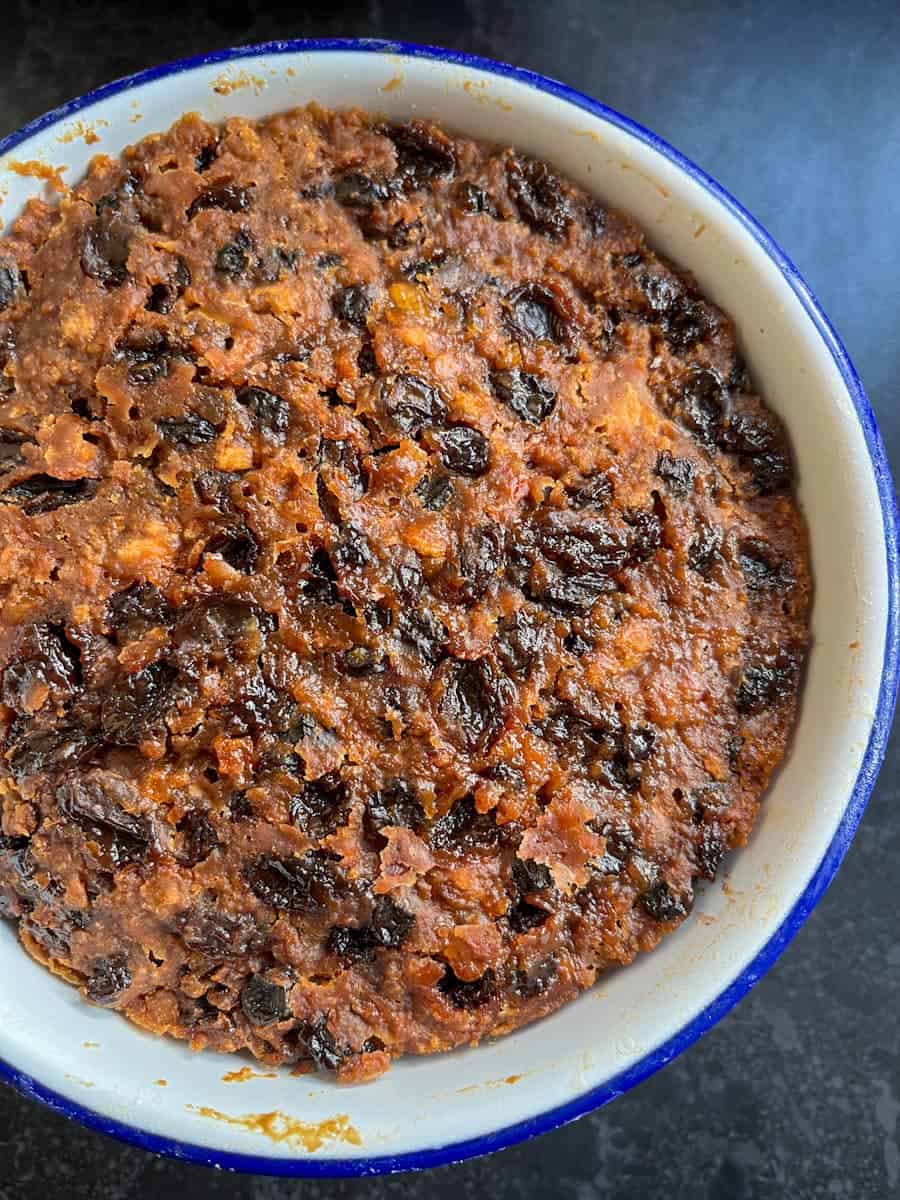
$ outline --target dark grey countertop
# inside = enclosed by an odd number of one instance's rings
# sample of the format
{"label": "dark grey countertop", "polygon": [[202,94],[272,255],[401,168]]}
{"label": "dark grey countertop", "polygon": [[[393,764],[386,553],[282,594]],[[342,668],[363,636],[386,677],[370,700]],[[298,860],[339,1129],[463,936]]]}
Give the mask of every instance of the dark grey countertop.
{"label": "dark grey countertop", "polygon": [[[171,0],[124,9],[92,0],[62,5],[5,0],[2,17],[6,51],[0,77],[0,135],[99,83],[158,62],[238,43],[293,36],[382,36],[442,44],[515,62],[566,81],[646,124],[703,166],[756,215],[797,263],[841,334],[868,388],[895,470],[900,466],[900,336],[900,204],[900,6],[875,0],[650,1],[612,4],[602,0],[462,0],[451,6],[414,5],[407,0],[302,0],[282,19],[269,17],[264,3],[219,0],[210,14]],[[664,1200],[858,1200],[900,1195],[900,939],[896,931],[900,879],[900,758],[895,740],[861,828],[835,883],[783,959],[737,1009],[675,1063],[598,1114],[484,1162],[374,1181],[300,1182],[230,1176],[153,1157],[94,1134],[0,1087],[0,1200],[167,1198],[173,1195],[278,1200],[287,1196],[520,1200],[535,1198]]]}

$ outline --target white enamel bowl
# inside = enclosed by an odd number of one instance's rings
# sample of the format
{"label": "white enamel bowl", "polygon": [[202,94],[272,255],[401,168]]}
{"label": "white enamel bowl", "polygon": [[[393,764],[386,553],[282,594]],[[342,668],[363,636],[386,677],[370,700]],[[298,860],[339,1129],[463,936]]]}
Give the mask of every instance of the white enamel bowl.
{"label": "white enamel bowl", "polygon": [[[10,164],[33,160],[67,168],[65,178],[75,182],[94,153],[118,151],[193,109],[214,122],[233,114],[261,116],[315,99],[329,106],[359,105],[400,119],[415,115],[546,158],[607,202],[634,215],[657,248],[694,273],[703,291],[734,317],[752,373],[791,433],[798,466],[800,499],[809,522],[815,579],[814,640],[794,748],[765,801],[751,844],[726,864],[725,879],[703,891],[692,919],[663,945],[550,1018],[494,1043],[445,1055],[403,1061],[371,1085],[341,1089],[324,1079],[288,1075],[227,1083],[222,1076],[244,1064],[145,1035],[114,1014],[91,1007],[24,955],[10,927],[0,928],[0,1057],[6,1079],[65,1113],[152,1150],[229,1168],[301,1175],[358,1174],[432,1165],[499,1148],[560,1124],[604,1103],[652,1073],[716,1022],[764,973],[804,921],[842,859],[875,779],[889,730],[897,682],[896,504],[881,442],[867,399],[840,343],[802,280],[767,234],[709,178],[649,132],[564,86],[513,68],[434,50],[380,43],[276,43],[163,67],[101,88],[0,142],[0,216],[7,227],[27,197],[43,192],[42,180],[17,174]],[[273,1112],[268,1134],[251,1117]]]}

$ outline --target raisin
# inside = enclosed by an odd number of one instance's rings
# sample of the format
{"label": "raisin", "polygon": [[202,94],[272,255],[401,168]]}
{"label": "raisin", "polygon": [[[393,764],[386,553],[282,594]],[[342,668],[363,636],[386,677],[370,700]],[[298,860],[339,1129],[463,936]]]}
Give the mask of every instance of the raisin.
{"label": "raisin", "polygon": [[455,802],[447,812],[432,822],[429,833],[429,841],[433,849],[457,852],[476,846],[488,846],[496,844],[501,837],[493,812],[479,813],[471,796],[467,796]]}
{"label": "raisin", "polygon": [[91,739],[87,731],[75,724],[64,724],[48,730],[35,730],[16,737],[13,729],[9,736],[11,747],[6,756],[9,769],[17,782],[32,775],[58,769],[65,765],[74,765],[91,750]]}
{"label": "raisin", "polygon": [[438,389],[416,375],[400,374],[386,378],[382,381],[380,395],[384,410],[402,432],[415,436],[427,426],[442,424],[446,418],[446,405]]}
{"label": "raisin", "polygon": [[386,182],[358,173],[347,173],[335,183],[335,198],[341,205],[354,209],[369,209],[386,203],[392,193]]}
{"label": "raisin", "polygon": [[414,648],[423,660],[432,665],[437,663],[446,653],[447,639],[447,628],[427,610],[401,609],[396,618],[396,631],[401,640]]}
{"label": "raisin", "polygon": [[107,288],[114,288],[122,285],[128,276],[127,263],[131,238],[135,227],[112,209],[105,209],[85,230],[79,262],[84,273]]}
{"label": "raisin", "polygon": [[206,171],[217,158],[219,149],[219,140],[206,144],[200,148],[195,157],[195,161],[194,168],[197,173],[202,173]]}
{"label": "raisin", "polygon": [[235,570],[247,574],[253,573],[259,559],[260,549],[257,538],[247,526],[237,526],[222,531],[215,535],[206,543],[205,554],[216,554]]}
{"label": "raisin", "polygon": [[608,575],[588,572],[576,575],[564,573],[555,567],[551,566],[538,572],[533,572],[527,587],[529,597],[556,612],[564,613],[590,611],[600,595],[616,590],[615,582]]}
{"label": "raisin", "polygon": [[39,472],[19,482],[0,494],[0,504],[14,504],[21,507],[23,513],[30,517],[48,513],[65,506],[92,499],[96,494],[99,482],[93,479],[63,480]]}
{"label": "raisin", "polygon": [[214,829],[207,816],[198,810],[191,810],[178,823],[176,828],[183,838],[181,859],[187,866],[193,866],[206,859],[219,843]]}
{"label": "raisin", "polygon": [[455,196],[463,212],[473,215],[482,214],[487,214],[493,217],[498,217],[496,205],[486,190],[470,181],[462,181],[456,186]]}
{"label": "raisin", "polygon": [[521,219],[534,231],[555,240],[561,240],[573,218],[572,207],[561,180],[544,162],[511,155],[506,164],[507,181],[511,197]]}
{"label": "raisin", "polygon": [[708,449],[722,440],[724,419],[727,408],[727,396],[719,376],[709,368],[696,368],[688,374],[673,405],[673,415]]}
{"label": "raisin", "polygon": [[176,302],[191,283],[191,273],[186,261],[179,256],[169,281],[152,285],[150,297],[145,305],[146,310],[162,314],[167,314],[172,311]]}
{"label": "raisin", "polygon": [[592,508],[605,509],[610,503],[613,496],[613,487],[609,477],[599,472],[582,485],[570,491],[569,497],[572,507],[578,510],[586,508]]}
{"label": "raisin", "polygon": [[504,710],[511,699],[514,689],[508,680],[500,676],[488,658],[474,660],[453,660],[447,673],[440,708],[445,719],[454,726],[465,746],[470,750],[489,748],[501,731],[504,723]]}
{"label": "raisin", "polygon": [[394,779],[387,782],[381,790],[367,800],[365,817],[366,827],[371,836],[386,826],[397,826],[409,828],[419,833],[425,826],[425,813],[411,786],[403,779]]}
{"label": "raisin", "polygon": [[473,478],[481,476],[488,470],[490,447],[489,440],[478,430],[468,425],[460,424],[445,429],[438,436],[442,463],[448,470]]}
{"label": "raisin", "polygon": [[357,368],[360,375],[372,375],[376,373],[377,369],[377,361],[373,342],[370,337],[364,336],[361,348],[357,357]]}
{"label": "raisin", "polygon": [[361,285],[352,285],[339,289],[332,297],[332,308],[338,319],[356,327],[366,328],[367,316],[371,303],[371,298],[366,288]]}
{"label": "raisin", "polygon": [[328,1028],[326,1018],[322,1015],[316,1022],[306,1025],[302,1033],[302,1038],[308,1052],[318,1068],[335,1071],[341,1066],[348,1053],[340,1048]]}
{"label": "raisin", "polygon": [[25,435],[13,430],[0,428],[0,474],[7,472],[23,465],[26,461],[22,449],[25,444],[33,444],[29,438]]}
{"label": "raisin", "polygon": [[792,464],[787,452],[771,451],[751,457],[750,463],[751,474],[758,491],[761,495],[770,495],[783,490],[791,484],[793,471]]}
{"label": "raisin", "polygon": [[525,971],[518,970],[515,976],[514,989],[515,993],[525,999],[530,999],[543,995],[556,981],[558,977],[558,964],[554,956],[550,956]]}
{"label": "raisin", "polygon": [[277,1023],[287,1018],[290,1014],[284,987],[269,981],[259,974],[253,974],[240,990],[240,1002],[242,1010],[250,1023],[255,1026],[262,1027]]}
{"label": "raisin", "polygon": [[22,281],[22,277],[18,267],[15,263],[7,259],[0,259],[0,311],[4,310],[15,303]]}
{"label": "raisin", "polygon": [[694,463],[688,458],[673,457],[668,451],[663,451],[658,456],[655,470],[655,474],[664,481],[672,494],[679,497],[686,497],[692,489],[695,477],[695,470]]}
{"label": "raisin", "polygon": [[218,208],[230,213],[245,212],[251,205],[254,193],[254,188],[240,186],[233,183],[222,183],[200,192],[191,203],[187,211],[187,219],[190,220],[200,212],[212,208]]}
{"label": "raisin", "polygon": [[542,554],[568,574],[584,573],[611,574],[621,569],[627,561],[627,553],[622,544],[622,537],[608,522],[598,517],[587,516],[574,519],[572,514],[549,512],[537,523],[535,531],[538,546]]}
{"label": "raisin", "polygon": [[480,978],[472,981],[463,981],[448,967],[443,978],[437,983],[437,988],[450,1002],[456,1009],[469,1010],[481,1007],[494,999],[497,993],[496,975],[492,968],[488,968]]}
{"label": "raisin", "polygon": [[559,301],[552,291],[538,283],[528,283],[517,288],[506,295],[507,323],[514,336],[525,341],[545,340],[561,344],[568,344],[569,332],[566,318],[562,312]]}
{"label": "raisin", "polygon": [[20,713],[32,711],[36,698],[41,701],[39,708],[49,699],[58,704],[67,700],[80,683],[80,663],[77,649],[67,640],[62,627],[49,624],[37,624],[26,629],[19,644],[16,660],[8,665],[2,673],[2,702]]}
{"label": "raisin", "polygon": [[454,486],[451,477],[441,472],[437,472],[429,476],[423,476],[414,489],[415,493],[420,499],[423,507],[429,511],[437,512],[442,511],[454,494]]}
{"label": "raisin", "polygon": [[664,335],[669,345],[674,351],[684,353],[715,330],[716,323],[714,315],[703,303],[681,296],[666,315],[663,325]]}
{"label": "raisin", "polygon": [[102,865],[108,869],[143,861],[149,853],[151,845],[151,827],[146,819],[126,811],[122,806],[122,801],[135,802],[136,796],[134,790],[126,781],[108,771],[94,770],[83,775],[70,777],[57,788],[56,799],[61,815],[74,822],[90,839],[98,844]]}
{"label": "raisin", "polygon": [[668,883],[663,880],[659,880],[640,896],[640,902],[645,911],[655,920],[661,922],[668,922],[677,920],[685,916],[688,910],[684,902],[671,888]]}
{"label": "raisin", "polygon": [[164,419],[157,422],[157,427],[165,440],[179,446],[194,447],[210,443],[215,440],[218,435],[216,428],[208,421],[196,414],[186,413],[182,418]]}
{"label": "raisin", "polygon": [[336,498],[320,474],[316,479],[317,499],[321,513],[326,520],[340,527],[343,521],[341,509]]}
{"label": "raisin", "polygon": [[342,265],[344,261],[343,256],[337,253],[327,253],[318,256],[315,261],[316,267],[323,271],[333,269]]}
{"label": "raisin", "polygon": [[132,675],[123,676],[110,686],[102,698],[100,720],[102,732],[107,739],[121,745],[135,745],[156,731],[170,702],[177,671],[167,663],[159,661]]}
{"label": "raisin", "polygon": [[706,578],[720,559],[720,549],[722,541],[722,532],[721,528],[709,525],[704,522],[699,522],[697,527],[697,531],[688,548],[687,561],[691,569]]}
{"label": "raisin", "polygon": [[512,675],[522,678],[528,674],[541,647],[542,641],[541,628],[533,616],[523,609],[519,609],[512,617],[504,619],[499,623],[495,643],[497,657],[504,669]]}
{"label": "raisin", "polygon": [[333,834],[347,818],[347,793],[346,786],[338,771],[333,770],[314,780],[307,781],[299,794],[290,800],[290,814],[292,823],[309,836],[319,838]]}
{"label": "raisin", "polygon": [[214,262],[216,271],[232,278],[238,278],[246,273],[250,265],[250,256],[253,245],[248,235],[243,231],[239,231],[231,241],[226,243],[218,250]]}
{"label": "raisin", "polygon": [[241,958],[262,949],[265,939],[252,917],[244,912],[234,915],[216,908],[209,911],[194,909],[184,912],[178,919],[177,926],[186,946],[191,950],[218,958]]}
{"label": "raisin", "polygon": [[412,121],[402,126],[388,126],[382,131],[394,142],[397,158],[397,177],[405,189],[412,190],[423,187],[436,179],[452,176],[456,169],[456,159],[452,144],[445,134],[437,128],[419,121]]}
{"label": "raisin", "polygon": [[127,956],[121,953],[94,961],[85,989],[88,1000],[100,1005],[113,1004],[132,985],[132,976],[127,964]]}
{"label": "raisin", "polygon": [[534,424],[539,424],[551,414],[556,404],[556,391],[552,386],[533,374],[515,368],[508,370],[495,371],[491,373],[491,386],[497,397],[510,408],[515,415]]}
{"label": "raisin", "polygon": [[745,540],[740,544],[739,558],[740,564],[748,591],[757,596],[768,591],[781,593],[790,589],[796,583],[790,561],[779,559],[771,545],[761,539],[750,538]]}
{"label": "raisin", "polygon": [[420,596],[424,586],[424,579],[421,569],[414,563],[405,562],[399,564],[396,570],[396,586],[402,598],[408,601],[416,601]]}
{"label": "raisin", "polygon": [[594,642],[580,630],[574,628],[563,638],[563,644],[565,649],[577,657],[581,657],[593,648]]}
{"label": "raisin", "polygon": [[299,260],[299,252],[279,245],[274,245],[266,248],[260,256],[257,263],[257,275],[261,281],[270,283],[279,281],[284,274],[296,270]]}
{"label": "raisin", "polygon": [[415,916],[399,905],[387,895],[380,895],[375,902],[371,919],[371,936],[377,944],[386,948],[398,948],[406,941],[415,925]]}
{"label": "raisin", "polygon": [[714,880],[727,850],[721,830],[716,824],[703,826],[701,837],[696,849],[698,873],[703,878]]}
{"label": "raisin", "polygon": [[277,910],[302,913],[314,913],[325,909],[339,889],[330,856],[322,851],[309,851],[301,857],[282,859],[270,854],[263,855],[244,867],[244,877],[253,893],[261,900]]}
{"label": "raisin", "polygon": [[785,653],[777,656],[771,664],[762,663],[750,665],[744,668],[735,696],[735,707],[740,714],[751,715],[772,707],[793,695],[798,685],[799,664],[791,654]]}

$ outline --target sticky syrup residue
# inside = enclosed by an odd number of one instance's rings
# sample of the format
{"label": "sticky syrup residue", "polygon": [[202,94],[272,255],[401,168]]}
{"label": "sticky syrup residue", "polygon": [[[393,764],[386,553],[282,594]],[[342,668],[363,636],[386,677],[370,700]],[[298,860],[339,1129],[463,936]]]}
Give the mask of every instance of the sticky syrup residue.
{"label": "sticky syrup residue", "polygon": [[159,1078],[154,1081],[155,1085],[162,1087],[168,1086],[168,1081],[163,1078]]}
{"label": "sticky syrup residue", "polygon": [[4,165],[13,173],[23,177],[28,177],[46,180],[52,187],[60,193],[64,193],[67,189],[62,179],[62,173],[68,169],[65,165],[54,167],[36,160],[30,160],[23,162],[11,160]]}
{"label": "sticky syrup residue", "polygon": [[403,74],[397,74],[381,86],[380,90],[385,93],[389,93],[394,91],[401,87],[403,83]]}
{"label": "sticky syrup residue", "polygon": [[235,75],[222,74],[213,81],[212,88],[215,93],[226,96],[242,88],[253,87],[257,95],[267,85],[267,81],[261,77],[252,75],[244,70]]}
{"label": "sticky syrup residue", "polygon": [[238,1070],[230,1071],[224,1074],[221,1078],[223,1083],[232,1083],[245,1082],[255,1078],[278,1078],[278,1072],[260,1072],[254,1071],[250,1066],[244,1066]]}
{"label": "sticky syrup residue", "polygon": [[226,1114],[207,1106],[189,1105],[185,1108],[207,1118],[215,1120],[265,1136],[275,1143],[299,1146],[309,1152],[317,1151],[328,1141],[341,1141],[357,1146],[362,1145],[362,1139],[346,1114],[340,1114],[319,1122],[305,1122],[276,1110],[270,1112],[237,1116]]}
{"label": "sticky syrup residue", "polygon": [[61,135],[55,140],[62,144],[68,144],[78,138],[82,138],[88,146],[99,142],[99,137],[96,131],[96,127],[101,126],[108,127],[109,122],[99,117],[94,122],[88,123],[81,120],[76,121]]}

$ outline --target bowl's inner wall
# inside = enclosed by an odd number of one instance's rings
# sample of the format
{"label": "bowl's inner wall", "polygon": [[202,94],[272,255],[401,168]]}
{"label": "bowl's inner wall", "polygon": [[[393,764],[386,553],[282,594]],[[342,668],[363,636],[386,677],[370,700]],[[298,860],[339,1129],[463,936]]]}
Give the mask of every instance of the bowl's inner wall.
{"label": "bowl's inner wall", "polygon": [[[515,80],[428,59],[346,52],[280,55],[207,66],[114,94],[14,149],[0,165],[1,217],[7,226],[27,197],[44,191],[41,181],[12,173],[9,161],[38,160],[67,167],[66,180],[75,182],[94,153],[111,153],[195,109],[214,122],[232,114],[259,116],[314,99],[331,106],[357,104],[399,119],[415,115],[546,158],[609,204],[632,213],[656,247],[695,274],[702,290],[734,317],[753,377],[791,432],[811,544],[816,587],[813,648],[793,752],[768,796],[752,844],[726,864],[724,880],[704,891],[692,920],[658,949],[541,1024],[475,1050],[400,1063],[372,1086],[343,1090],[320,1078],[281,1077],[228,1085],[220,1077],[241,1064],[218,1055],[193,1055],[181,1045],[143,1035],[117,1016],[94,1009],[25,956],[8,926],[0,931],[0,1057],[80,1105],[167,1137],[248,1154],[306,1155],[301,1143],[274,1144],[259,1133],[198,1113],[203,1105],[233,1117],[277,1109],[310,1123],[346,1113],[362,1144],[326,1140],[316,1157],[393,1155],[479,1136],[559,1107],[631,1067],[720,997],[776,931],[825,855],[846,807],[869,737],[883,665],[887,586],[881,511],[866,445],[845,385],[818,332],[775,264],[731,213],[680,168],[614,124]],[[100,139],[91,145],[66,133],[86,126]]]}

